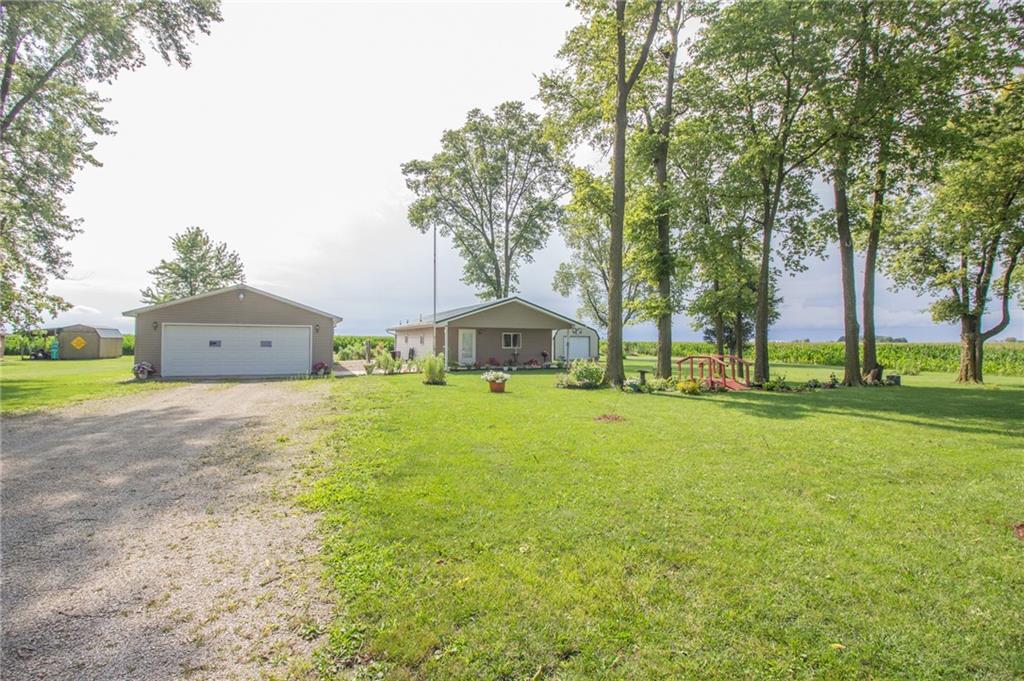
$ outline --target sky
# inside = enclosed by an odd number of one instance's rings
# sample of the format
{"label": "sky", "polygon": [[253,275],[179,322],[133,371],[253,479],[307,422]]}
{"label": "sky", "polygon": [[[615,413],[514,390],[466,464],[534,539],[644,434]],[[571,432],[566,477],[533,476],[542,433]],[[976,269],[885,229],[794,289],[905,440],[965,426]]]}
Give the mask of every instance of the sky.
{"label": "sky", "polygon": [[[83,170],[67,203],[70,215],[82,218],[83,232],[70,243],[73,265],[67,280],[54,282],[52,289],[76,306],[53,324],[88,323],[132,331],[133,321],[120,313],[141,305],[138,291],[151,283],[147,271],[171,255],[169,236],[196,224],[240,254],[249,284],[343,317],[336,334],[384,334],[386,327],[431,311],[432,241],[409,226],[405,213],[413,198],[405,186],[399,165],[437,152],[442,131],[460,126],[470,108],[489,110],[506,100],[523,100],[537,112],[537,76],[557,66],[556,52],[578,16],[561,2],[507,3],[281,3],[224,3],[224,20],[194,45],[191,69],[169,66],[151,54],[146,66],[101,87],[108,117],[117,121],[117,135],[100,139],[94,154],[104,165]],[[837,250],[828,259],[781,281],[782,316],[769,335],[774,340],[833,340],[843,333]],[[929,301],[908,292],[892,293],[883,279],[877,295],[877,333],[918,340],[955,340],[957,327],[933,324],[926,310]],[[520,295],[543,306],[574,316],[578,302],[555,294],[550,285],[557,266],[567,255],[557,234],[520,273]],[[445,241],[439,238],[438,309],[477,303],[474,291],[461,283],[461,260]],[[678,315],[672,331],[678,340],[699,338],[686,316]],[[626,329],[627,340],[655,339],[654,326],[638,325]],[[1024,336],[1019,313],[1006,334]]]}

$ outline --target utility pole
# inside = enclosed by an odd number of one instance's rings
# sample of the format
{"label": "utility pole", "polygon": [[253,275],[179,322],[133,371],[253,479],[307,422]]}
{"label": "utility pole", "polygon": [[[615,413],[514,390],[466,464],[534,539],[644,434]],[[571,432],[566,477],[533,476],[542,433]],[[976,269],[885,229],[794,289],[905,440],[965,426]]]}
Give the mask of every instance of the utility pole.
{"label": "utility pole", "polygon": [[436,355],[436,326],[437,302],[437,228],[435,223],[433,229],[433,303],[432,326],[432,355]]}

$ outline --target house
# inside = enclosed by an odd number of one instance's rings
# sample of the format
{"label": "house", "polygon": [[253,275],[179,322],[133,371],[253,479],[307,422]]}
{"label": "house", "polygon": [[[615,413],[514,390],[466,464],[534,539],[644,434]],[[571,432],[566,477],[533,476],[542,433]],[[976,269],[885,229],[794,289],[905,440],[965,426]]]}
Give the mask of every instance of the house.
{"label": "house", "polygon": [[163,377],[240,377],[308,375],[316,363],[333,364],[333,329],[343,318],[244,284],[240,284],[194,296],[126,311],[124,315],[136,319],[135,360],[149,362]]}
{"label": "house", "polygon": [[[541,363],[563,358],[597,357],[597,332],[580,322],[518,297],[510,297],[437,313],[436,318],[428,316],[389,328],[388,332],[395,335],[395,350],[404,358],[412,358],[444,352],[448,364],[467,366],[492,364],[525,364],[534,361]],[[565,354],[570,345],[573,353],[586,353],[573,356]]]}
{"label": "house", "polygon": [[123,350],[123,338],[121,333],[118,329],[106,327],[97,327],[81,324],[43,329],[46,335],[55,337],[58,345],[57,359],[89,359],[112,358],[121,357]]}

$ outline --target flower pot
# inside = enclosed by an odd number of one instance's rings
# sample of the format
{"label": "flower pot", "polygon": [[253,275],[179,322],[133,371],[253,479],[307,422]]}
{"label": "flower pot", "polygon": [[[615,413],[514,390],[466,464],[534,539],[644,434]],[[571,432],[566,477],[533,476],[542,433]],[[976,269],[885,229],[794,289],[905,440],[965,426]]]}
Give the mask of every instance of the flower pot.
{"label": "flower pot", "polygon": [[490,391],[496,393],[505,393],[505,382],[490,382]]}

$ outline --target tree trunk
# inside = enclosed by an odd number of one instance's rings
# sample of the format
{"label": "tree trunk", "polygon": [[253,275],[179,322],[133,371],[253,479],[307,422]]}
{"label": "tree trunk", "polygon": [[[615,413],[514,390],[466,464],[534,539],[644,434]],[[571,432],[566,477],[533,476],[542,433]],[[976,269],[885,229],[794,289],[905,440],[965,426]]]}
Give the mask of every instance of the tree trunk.
{"label": "tree trunk", "polygon": [[619,23],[617,31],[617,88],[612,165],[613,183],[612,213],[610,227],[609,252],[608,333],[606,363],[604,381],[612,386],[621,387],[625,378],[622,351],[622,310],[623,240],[625,204],[625,152],[627,117],[627,102],[628,94],[625,89],[625,40],[622,24],[624,17],[624,2],[616,2],[617,19]]}
{"label": "tree trunk", "polygon": [[[744,347],[743,328],[743,313],[737,310],[734,322],[734,349],[733,353],[737,358],[742,359]],[[737,368],[742,379],[746,380],[750,380],[749,372],[745,364],[739,363]]]}
{"label": "tree trunk", "polygon": [[660,309],[657,319],[658,330],[656,376],[660,378],[669,378],[672,374],[672,307],[671,284],[673,269],[671,247],[670,216],[665,195],[668,185],[668,168],[669,138],[672,130],[674,86],[677,57],[678,34],[681,27],[682,13],[682,4],[677,1],[675,22],[670,26],[671,43],[667,66],[667,80],[665,88],[665,95],[658,132],[658,142],[654,162],[656,174],[656,188],[659,199],[659,206],[656,218],[658,250],[657,286]]}
{"label": "tree trunk", "polygon": [[877,260],[887,183],[887,158],[888,140],[882,139],[876,161],[876,179],[872,197],[868,238],[865,254],[865,265],[862,306],[863,326],[863,369],[866,374],[877,368],[877,354],[874,312]]}
{"label": "tree trunk", "polygon": [[961,315],[961,332],[960,336],[961,344],[960,366],[957,381],[961,383],[978,383],[982,382],[980,359],[980,348],[979,319],[974,315]]}
{"label": "tree trunk", "polygon": [[833,170],[833,183],[835,202],[837,233],[840,251],[844,322],[844,375],[842,383],[848,387],[862,384],[859,356],[859,339],[860,335],[857,317],[855,282],[854,247],[851,233],[847,191],[848,177],[847,158],[845,152],[841,152]]}
{"label": "tree trunk", "polygon": [[767,212],[762,234],[761,259],[758,279],[754,342],[755,347],[754,378],[755,383],[765,383],[769,378],[768,341],[768,328],[770,296],[771,237],[772,227],[768,220]]}
{"label": "tree trunk", "polygon": [[604,383],[620,388],[625,380],[622,339],[623,322],[622,313],[623,279],[623,240],[625,205],[625,155],[628,95],[647,58],[661,12],[661,1],[655,3],[654,14],[646,39],[636,63],[628,78],[626,74],[625,0],[617,0],[615,7],[616,15],[616,103],[612,167],[613,194],[609,244],[608,338]]}

